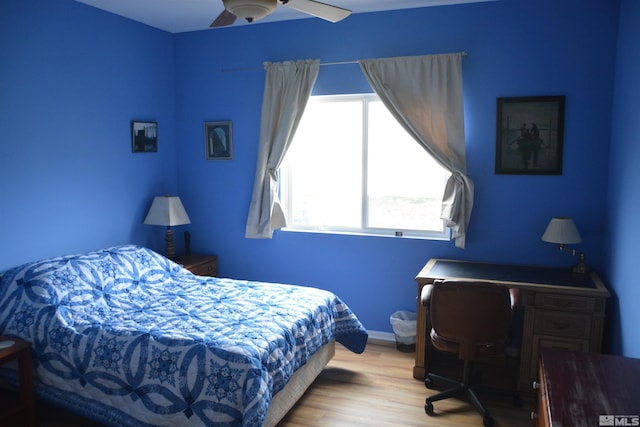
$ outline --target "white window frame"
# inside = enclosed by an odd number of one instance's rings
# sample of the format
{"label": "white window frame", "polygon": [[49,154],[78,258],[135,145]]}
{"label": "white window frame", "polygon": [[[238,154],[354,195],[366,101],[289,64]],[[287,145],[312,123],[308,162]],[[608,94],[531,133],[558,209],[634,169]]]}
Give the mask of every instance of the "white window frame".
{"label": "white window frame", "polygon": [[[451,240],[451,231],[442,219],[442,231],[406,229],[397,229],[368,227],[367,179],[368,169],[367,163],[368,159],[368,104],[373,101],[380,101],[379,97],[374,93],[368,94],[326,95],[310,97],[317,102],[363,101],[362,158],[362,165],[361,214],[361,227],[319,226],[304,224],[293,224],[288,213],[293,211],[292,201],[288,196],[288,188],[291,188],[293,176],[286,157],[279,171],[279,190],[281,203],[287,216],[287,227],[282,228],[283,231],[294,232],[302,232],[358,235],[384,237],[396,237],[435,240]],[[443,175],[443,189],[449,174],[447,170]]]}

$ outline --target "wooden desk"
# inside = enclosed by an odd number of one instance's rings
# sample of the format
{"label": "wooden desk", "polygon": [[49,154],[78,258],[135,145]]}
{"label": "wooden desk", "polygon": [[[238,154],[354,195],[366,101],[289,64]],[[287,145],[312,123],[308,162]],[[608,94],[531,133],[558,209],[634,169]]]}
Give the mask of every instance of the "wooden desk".
{"label": "wooden desk", "polygon": [[518,391],[531,393],[531,384],[537,377],[537,367],[540,349],[550,347],[582,351],[600,352],[606,300],[610,295],[603,283],[594,271],[584,275],[575,275],[568,269],[482,263],[440,259],[430,259],[415,279],[418,285],[417,296],[416,358],[413,373],[414,378],[422,379],[426,376],[426,372],[431,369],[429,353],[436,352],[427,336],[427,308],[421,304],[420,297],[423,287],[439,279],[452,279],[488,281],[518,289],[521,297],[521,305],[524,315],[518,379]]}
{"label": "wooden desk", "polygon": [[566,351],[551,349],[542,349],[540,353],[540,380],[538,410],[536,415],[538,426],[559,427],[613,425],[639,425],[640,419],[640,359],[637,359],[591,353]]}

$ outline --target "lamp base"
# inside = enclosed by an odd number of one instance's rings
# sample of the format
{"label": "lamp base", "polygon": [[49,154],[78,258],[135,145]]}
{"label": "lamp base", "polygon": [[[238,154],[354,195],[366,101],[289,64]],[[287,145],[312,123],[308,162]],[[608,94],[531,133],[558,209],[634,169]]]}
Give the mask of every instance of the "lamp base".
{"label": "lamp base", "polygon": [[172,260],[175,256],[175,247],[173,241],[173,232],[171,228],[167,226],[166,237],[165,235],[166,247],[166,257]]}
{"label": "lamp base", "polygon": [[580,275],[588,273],[588,269],[585,262],[585,257],[584,253],[580,253],[579,255],[579,259],[580,259],[579,263],[574,266],[573,265],[572,271],[574,274],[578,274]]}

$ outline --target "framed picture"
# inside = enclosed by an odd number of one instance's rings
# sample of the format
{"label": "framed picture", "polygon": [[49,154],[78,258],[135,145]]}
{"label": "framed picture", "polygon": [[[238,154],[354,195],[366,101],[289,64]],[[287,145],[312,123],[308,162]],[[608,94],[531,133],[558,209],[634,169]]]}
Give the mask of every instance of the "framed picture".
{"label": "framed picture", "polygon": [[132,130],[132,153],[157,152],[158,125],[157,122],[145,122],[133,121],[131,126]]}
{"label": "framed picture", "polygon": [[223,121],[221,122],[205,122],[204,130],[205,144],[205,155],[207,160],[232,160],[232,121]]}
{"label": "framed picture", "polygon": [[564,112],[565,96],[542,96],[540,97],[514,97],[497,99],[497,135],[495,173],[501,174],[560,175],[562,170]]}

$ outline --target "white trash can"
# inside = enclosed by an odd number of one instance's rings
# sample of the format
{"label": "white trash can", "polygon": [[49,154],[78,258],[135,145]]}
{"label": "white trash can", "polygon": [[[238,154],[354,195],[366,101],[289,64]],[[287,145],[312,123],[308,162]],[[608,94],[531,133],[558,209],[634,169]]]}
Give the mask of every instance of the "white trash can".
{"label": "white trash can", "polygon": [[417,315],[415,312],[403,310],[400,310],[395,312],[391,315],[390,320],[395,335],[396,345],[397,349],[403,352],[415,352]]}

